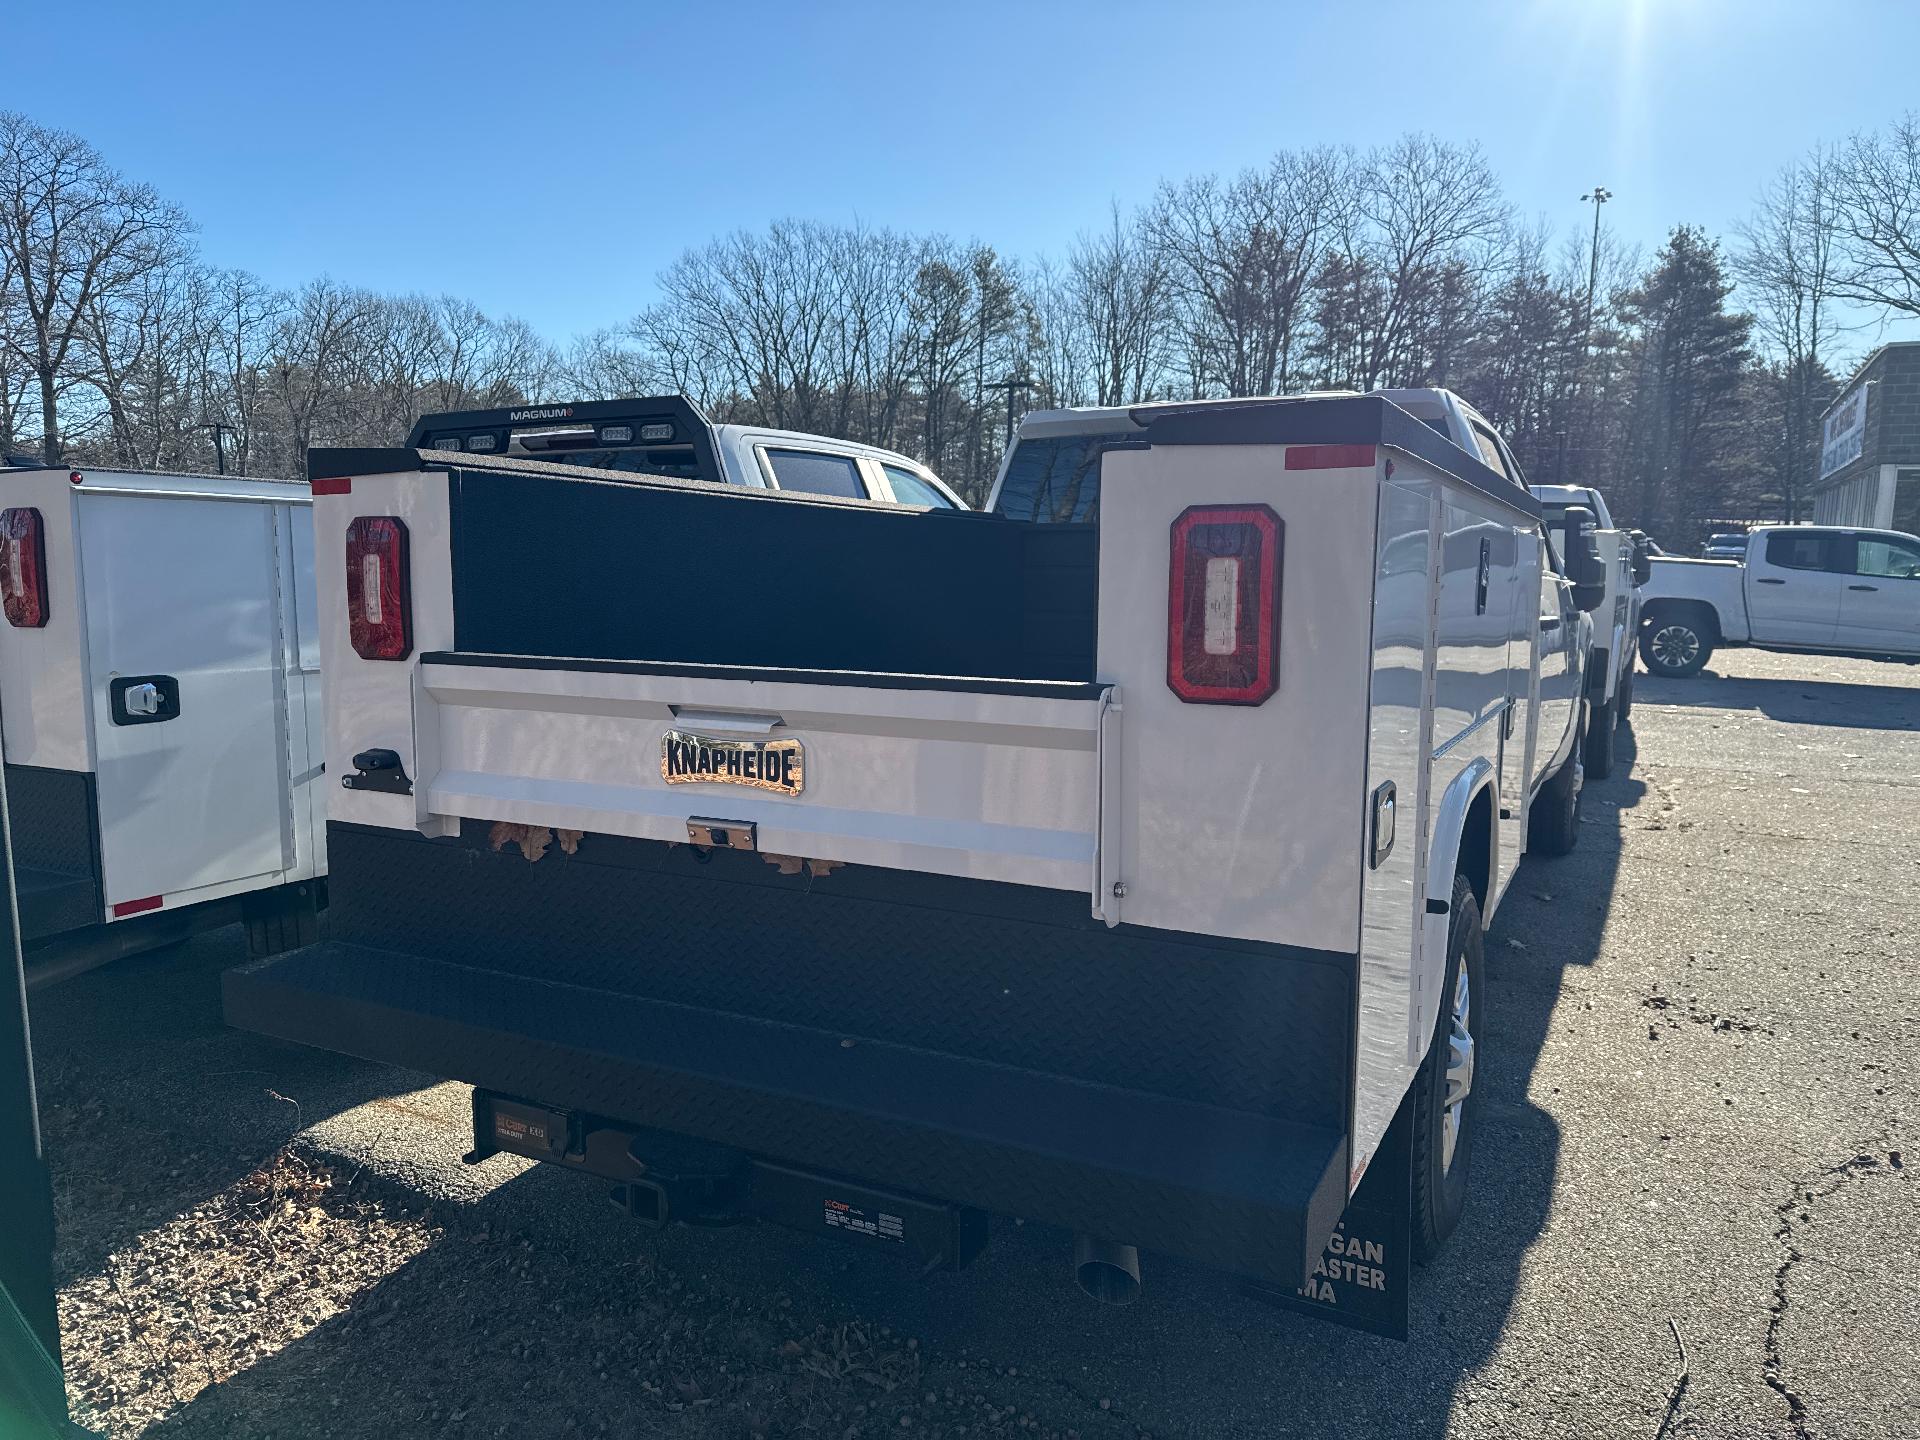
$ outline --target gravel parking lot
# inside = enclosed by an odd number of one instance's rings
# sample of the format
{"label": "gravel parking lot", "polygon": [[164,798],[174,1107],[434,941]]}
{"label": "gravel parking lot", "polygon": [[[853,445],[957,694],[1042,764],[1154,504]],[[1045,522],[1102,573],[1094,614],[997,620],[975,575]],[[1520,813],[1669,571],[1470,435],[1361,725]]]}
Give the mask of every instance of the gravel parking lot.
{"label": "gravel parking lot", "polygon": [[1631,735],[1613,779],[1589,787],[1580,850],[1566,861],[1528,860],[1490,933],[1492,1026],[1481,1041],[1486,1115],[1468,1221],[1443,1259],[1414,1278],[1412,1340],[1402,1347],[1261,1307],[1216,1273],[1149,1255],[1141,1303],[1117,1312],[1092,1305],[1072,1285],[1066,1236],[1009,1221],[970,1271],[922,1280],[864,1253],[768,1229],[648,1232],[612,1212],[595,1183],[502,1157],[465,1168],[467,1097],[459,1086],[229,1032],[219,1023],[218,974],[244,954],[233,931],[89,975],[35,998],[35,1042],[58,1210],[65,1352],[77,1418],[111,1436],[1319,1436],[1911,1436],[1920,1433],[1920,1157],[1913,1146],[1920,1037],[1913,896],[1920,883],[1920,668],[1727,651],[1696,681],[1638,680]]}

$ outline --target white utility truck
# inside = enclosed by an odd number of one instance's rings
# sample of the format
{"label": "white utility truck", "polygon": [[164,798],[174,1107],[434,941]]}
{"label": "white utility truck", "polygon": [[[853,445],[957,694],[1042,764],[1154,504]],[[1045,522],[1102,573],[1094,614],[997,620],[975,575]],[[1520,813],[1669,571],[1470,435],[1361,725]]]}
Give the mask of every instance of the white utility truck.
{"label": "white utility truck", "polygon": [[[1132,1298],[1142,1248],[1235,1270],[1281,1301],[1404,1334],[1407,1260],[1438,1248],[1464,1207],[1485,988],[1480,937],[1527,847],[1562,852],[1577,839],[1588,619],[1551,563],[1533,496],[1383,398],[1353,396],[1145,407],[1074,467],[1074,503],[1044,502],[1010,470],[995,514],[903,507],[412,448],[311,454],[326,700],[331,898],[319,943],[227,972],[223,1000],[231,1024],[472,1083],[475,1160],[503,1150],[600,1177],[647,1224],[768,1219],[944,1268],[968,1261],[997,1213],[1073,1231],[1080,1283],[1102,1299]],[[1583,556],[1579,601],[1599,603],[1597,562]]]}
{"label": "white utility truck", "polygon": [[[1587,486],[1535,485],[1529,488],[1541,504],[1550,542],[1562,556],[1573,547],[1589,543],[1597,553],[1606,572],[1606,596],[1593,613],[1593,650],[1587,666],[1590,717],[1584,761],[1588,777],[1606,780],[1613,770],[1618,728],[1625,725],[1631,710],[1635,643],[1638,635],[1642,604],[1640,588],[1649,573],[1650,558],[1641,533],[1617,528],[1600,491]],[[1576,534],[1582,516],[1593,516],[1589,537],[1584,539]]]}
{"label": "white utility truck", "polygon": [[39,982],[244,917],[256,954],[311,940],[325,863],[318,636],[315,622],[310,499],[305,483],[63,468],[0,469],[0,703],[19,919],[31,977]]}
{"label": "white utility truck", "polygon": [[1796,525],[1757,527],[1747,535],[1745,560],[1700,560],[1655,556],[1644,592],[1640,652],[1651,673],[1679,678],[1698,674],[1716,648],[1744,645],[1767,649],[1881,658],[1920,659],[1920,538],[1903,533],[1860,528]]}
{"label": "white utility truck", "polygon": [[880,447],[814,434],[735,424],[714,424],[688,396],[672,395],[423,415],[404,442],[409,447],[537,459],[586,467],[726,483],[750,488],[862,498],[938,508],[967,508],[959,496],[920,462]]}

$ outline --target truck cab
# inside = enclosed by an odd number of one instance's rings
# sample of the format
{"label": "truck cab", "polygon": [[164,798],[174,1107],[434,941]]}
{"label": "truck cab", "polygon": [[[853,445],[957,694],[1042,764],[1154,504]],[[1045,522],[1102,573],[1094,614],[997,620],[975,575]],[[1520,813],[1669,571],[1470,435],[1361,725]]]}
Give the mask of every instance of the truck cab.
{"label": "truck cab", "polygon": [[407,446],[459,453],[524,458],[639,475],[653,475],[724,483],[749,488],[834,496],[945,509],[967,509],[960,497],[928,468],[909,457],[876,446],[814,434],[738,424],[714,424],[689,397],[674,395],[422,415],[409,434]]}
{"label": "truck cab", "polygon": [[[1614,765],[1617,729],[1625,724],[1631,708],[1635,642],[1638,635],[1641,610],[1640,582],[1646,570],[1645,551],[1633,532],[1616,528],[1602,493],[1590,486],[1536,485],[1530,489],[1542,506],[1550,543],[1562,558],[1578,548],[1591,547],[1604,570],[1605,595],[1593,614],[1593,648],[1587,669],[1591,715],[1585,758],[1586,770],[1595,779],[1607,779]],[[1584,525],[1577,517],[1592,516]]]}
{"label": "truck cab", "polygon": [[1893,658],[1920,658],[1920,537],[1893,531],[1851,527],[1796,525],[1757,527],[1746,536],[1744,557],[1737,560],[1695,560],[1661,556],[1652,560],[1640,637],[1642,656],[1651,672],[1679,678],[1698,674],[1716,648],[1745,645],[1774,649]]}

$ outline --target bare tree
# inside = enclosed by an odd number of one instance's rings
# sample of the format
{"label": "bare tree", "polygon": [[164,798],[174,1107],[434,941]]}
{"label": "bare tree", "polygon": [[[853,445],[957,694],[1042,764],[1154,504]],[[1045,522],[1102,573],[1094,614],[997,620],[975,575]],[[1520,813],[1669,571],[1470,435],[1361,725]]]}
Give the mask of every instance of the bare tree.
{"label": "bare tree", "polygon": [[1244,396],[1280,392],[1290,386],[1306,310],[1305,299],[1331,219],[1343,162],[1337,151],[1319,150],[1303,153],[1281,152],[1262,170],[1248,170],[1229,182],[1210,175],[1162,186],[1147,221],[1154,246],[1164,261],[1170,295],[1178,302],[1188,370],[1196,392]]}
{"label": "bare tree", "polygon": [[1414,380],[1412,375],[1394,373],[1395,361],[1404,362],[1418,350],[1413,333],[1425,318],[1423,307],[1441,290],[1471,282],[1491,267],[1509,216],[1497,181],[1477,146],[1458,146],[1416,132],[1369,156],[1361,170],[1341,231],[1344,264],[1374,299],[1354,312],[1356,368],[1351,383],[1368,390],[1393,379]]}
{"label": "bare tree", "polygon": [[1081,234],[1070,253],[1067,267],[1073,294],[1090,342],[1094,399],[1100,405],[1132,404],[1153,397],[1160,385],[1166,327],[1167,278],[1165,265],[1153,244],[1142,219],[1125,220],[1116,201],[1105,230]]}
{"label": "bare tree", "polygon": [[167,256],[169,242],[189,228],[185,217],[146,186],[125,181],[80,137],[36,124],[17,112],[0,112],[0,246],[11,253],[14,295],[24,323],[8,333],[8,342],[37,380],[41,412],[41,449],[46,464],[59,464],[61,447],[58,407],[70,351],[81,336],[91,310],[104,298],[134,287]]}
{"label": "bare tree", "polygon": [[1832,381],[1825,364],[1840,329],[1835,303],[1841,272],[1842,216],[1835,184],[1835,157],[1818,148],[1801,161],[1782,169],[1764,191],[1752,216],[1738,231],[1743,245],[1730,262],[1746,298],[1754,307],[1759,335],[1776,362],[1769,379],[1777,386],[1780,433],[1773,468],[1789,521],[1799,518],[1798,487],[1812,475],[1817,453],[1818,416],[1830,396]]}
{"label": "bare tree", "polygon": [[1884,134],[1854,135],[1832,158],[1830,178],[1843,264],[1835,274],[1835,294],[1854,303],[1920,315],[1920,117],[1909,111]]}

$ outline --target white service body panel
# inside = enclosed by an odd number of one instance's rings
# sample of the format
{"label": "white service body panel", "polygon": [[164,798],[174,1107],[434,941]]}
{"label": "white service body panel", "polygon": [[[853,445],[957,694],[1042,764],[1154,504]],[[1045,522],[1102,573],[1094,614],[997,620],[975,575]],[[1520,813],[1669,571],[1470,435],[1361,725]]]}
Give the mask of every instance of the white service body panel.
{"label": "white service body panel", "polygon": [[[245,479],[93,471],[0,472],[0,502],[37,509],[42,519],[49,606],[42,628],[0,627],[0,693],[8,767],[90,777],[101,922],[324,875],[324,831],[318,815],[320,697],[309,496],[305,486]],[[114,697],[143,676],[177,702],[177,714],[142,718]]]}

